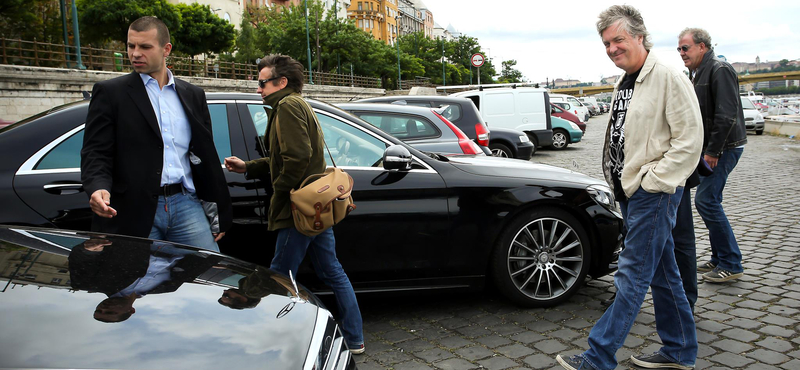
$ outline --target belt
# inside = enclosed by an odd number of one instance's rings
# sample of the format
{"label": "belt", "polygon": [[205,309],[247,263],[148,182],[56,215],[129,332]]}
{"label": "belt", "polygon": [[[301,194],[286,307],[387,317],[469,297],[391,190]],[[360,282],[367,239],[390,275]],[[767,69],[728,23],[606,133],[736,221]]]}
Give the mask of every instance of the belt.
{"label": "belt", "polygon": [[167,197],[177,194],[182,193],[183,191],[183,187],[181,183],[176,183],[178,184],[172,184],[164,186],[160,188],[160,193]]}

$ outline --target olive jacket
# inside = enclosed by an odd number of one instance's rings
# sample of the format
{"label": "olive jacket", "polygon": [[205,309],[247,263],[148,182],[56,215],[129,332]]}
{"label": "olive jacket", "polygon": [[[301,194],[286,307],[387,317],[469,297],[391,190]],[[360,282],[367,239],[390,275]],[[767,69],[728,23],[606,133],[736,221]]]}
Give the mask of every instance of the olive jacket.
{"label": "olive jacket", "polygon": [[270,179],[273,191],[267,216],[268,230],[272,231],[294,226],[289,195],[291,190],[298,188],[303,181],[311,175],[324,172],[326,168],[324,136],[316,116],[310,106],[299,93],[290,88],[284,88],[264,98],[268,117],[268,124],[263,142],[266,148],[265,157],[246,162],[246,179]]}

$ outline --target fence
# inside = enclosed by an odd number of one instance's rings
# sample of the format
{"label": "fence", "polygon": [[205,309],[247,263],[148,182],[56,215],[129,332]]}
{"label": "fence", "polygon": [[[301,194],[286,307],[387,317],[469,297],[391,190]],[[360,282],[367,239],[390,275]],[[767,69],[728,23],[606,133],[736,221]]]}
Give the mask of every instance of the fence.
{"label": "fence", "polygon": [[[0,63],[4,64],[60,68],[77,68],[76,48],[71,46],[34,41],[0,38]],[[186,76],[246,80],[256,80],[258,72],[256,65],[214,60],[198,60],[191,58],[171,56],[167,58],[167,64],[176,76]],[[82,63],[86,69],[107,71],[130,72],[132,68],[129,61],[125,56],[125,51],[95,48],[87,45],[80,48]],[[347,86],[373,88],[381,88],[381,80],[377,78],[333,73],[313,72],[313,80],[315,84],[320,85]],[[308,71],[304,71],[306,82],[310,81]]]}

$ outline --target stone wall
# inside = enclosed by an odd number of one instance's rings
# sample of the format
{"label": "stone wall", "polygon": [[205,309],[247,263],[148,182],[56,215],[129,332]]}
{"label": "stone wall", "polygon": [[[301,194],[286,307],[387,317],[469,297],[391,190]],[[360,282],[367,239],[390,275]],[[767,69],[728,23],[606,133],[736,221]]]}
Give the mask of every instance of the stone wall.
{"label": "stone wall", "polygon": [[[38,113],[51,107],[83,99],[82,91],[91,92],[94,83],[119,76],[125,73],[100,71],[81,71],[73,69],[45,68],[8,65],[0,65],[0,120],[16,121]],[[343,102],[363,98],[381,96],[387,94],[384,89],[352,87],[305,85],[304,96],[332,103]],[[180,76],[180,78],[198,86],[209,92],[256,92],[256,81],[189,77]]]}

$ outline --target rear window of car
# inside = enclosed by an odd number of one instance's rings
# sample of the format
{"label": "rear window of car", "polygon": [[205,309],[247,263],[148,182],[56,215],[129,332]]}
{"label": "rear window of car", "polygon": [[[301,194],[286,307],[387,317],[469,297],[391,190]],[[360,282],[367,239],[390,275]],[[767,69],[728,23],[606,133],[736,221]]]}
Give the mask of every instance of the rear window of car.
{"label": "rear window of car", "polygon": [[461,106],[457,104],[452,104],[442,103],[437,105],[440,107],[447,106],[442,112],[441,115],[445,118],[454,123],[458,121],[462,116],[462,111]]}
{"label": "rear window of car", "polygon": [[419,117],[377,113],[373,112],[354,112],[359,118],[399,139],[404,140],[439,136],[439,132],[432,123]]}

